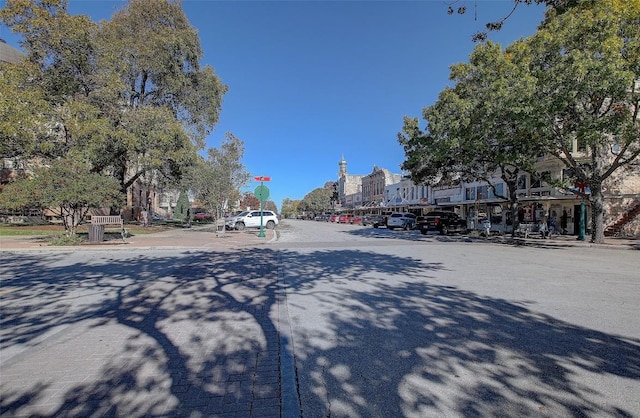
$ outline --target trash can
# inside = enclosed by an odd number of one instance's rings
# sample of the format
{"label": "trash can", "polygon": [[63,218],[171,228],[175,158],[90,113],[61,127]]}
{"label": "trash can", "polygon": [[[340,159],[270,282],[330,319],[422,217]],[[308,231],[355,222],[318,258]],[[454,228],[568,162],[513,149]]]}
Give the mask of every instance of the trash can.
{"label": "trash can", "polygon": [[216,221],[216,236],[219,237],[224,236],[226,231],[225,226],[225,219],[223,218],[221,218]]}
{"label": "trash can", "polygon": [[88,236],[90,242],[102,242],[104,239],[104,233],[105,227],[104,225],[96,224],[90,224],[89,227],[89,232]]}

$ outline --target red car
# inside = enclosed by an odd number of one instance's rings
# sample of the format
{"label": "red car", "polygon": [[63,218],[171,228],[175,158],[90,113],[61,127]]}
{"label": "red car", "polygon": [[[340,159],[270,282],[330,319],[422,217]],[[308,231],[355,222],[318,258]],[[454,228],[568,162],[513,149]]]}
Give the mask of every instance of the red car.
{"label": "red car", "polygon": [[354,215],[351,220],[351,224],[362,224],[363,222],[363,216],[358,215]]}
{"label": "red car", "polygon": [[197,221],[208,221],[212,220],[212,215],[204,212],[198,212],[193,215],[193,219]]}
{"label": "red car", "polygon": [[353,216],[352,214],[343,214],[339,216],[338,222],[341,223],[350,223]]}
{"label": "red car", "polygon": [[334,214],[335,215],[331,215],[329,219],[329,222],[338,222],[338,220],[339,216]]}

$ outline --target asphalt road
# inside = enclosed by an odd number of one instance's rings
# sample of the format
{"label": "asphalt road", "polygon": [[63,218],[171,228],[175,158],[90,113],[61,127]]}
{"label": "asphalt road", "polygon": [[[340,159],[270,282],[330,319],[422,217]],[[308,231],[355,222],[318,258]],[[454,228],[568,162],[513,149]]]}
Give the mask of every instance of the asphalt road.
{"label": "asphalt road", "polygon": [[283,229],[276,245],[287,288],[287,300],[303,416],[308,417],[463,417],[529,416],[560,417],[640,417],[640,257],[636,251],[548,245],[514,246],[456,237],[422,236],[416,231],[392,231],[354,226],[298,221]]}
{"label": "asphalt road", "polygon": [[0,271],[0,416],[26,416],[345,417],[482,417],[507,416],[560,417],[640,417],[640,258],[637,251],[530,241],[526,246],[460,237],[421,236],[417,231],[395,231],[307,221],[285,221],[278,227],[278,240],[226,250],[188,247],[189,234],[183,232],[171,248],[154,247],[99,250],[2,252]]}

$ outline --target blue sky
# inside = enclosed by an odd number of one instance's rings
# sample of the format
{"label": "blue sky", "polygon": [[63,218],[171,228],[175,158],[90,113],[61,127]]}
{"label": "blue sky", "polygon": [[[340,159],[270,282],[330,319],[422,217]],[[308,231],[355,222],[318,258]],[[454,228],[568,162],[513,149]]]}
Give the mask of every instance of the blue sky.
{"label": "blue sky", "polygon": [[[446,15],[448,1],[301,1],[229,1],[183,0],[183,7],[192,25],[197,28],[204,52],[203,64],[210,64],[229,89],[224,99],[220,122],[207,141],[209,147],[219,147],[225,132],[231,132],[245,143],[244,164],[253,176],[270,176],[270,198],[280,207],[283,198],[300,199],[314,189],[337,179],[338,161],[344,156],[349,174],[369,174],[375,165],[398,174],[405,155],[397,140],[404,116],[420,116],[422,109],[435,101],[440,91],[448,84],[449,65],[466,61],[474,46],[470,36],[482,28],[484,23],[503,17],[511,11],[513,0],[467,0],[468,12],[464,15]],[[540,6],[521,7],[506,23],[502,31],[491,34],[491,39],[505,46],[519,38],[532,35],[543,17],[544,9]],[[69,10],[73,14],[88,14],[95,20],[108,19],[125,1],[71,0]],[[18,39],[4,27],[0,27],[0,37],[18,48]],[[244,190],[254,190],[258,183],[252,182]]]}

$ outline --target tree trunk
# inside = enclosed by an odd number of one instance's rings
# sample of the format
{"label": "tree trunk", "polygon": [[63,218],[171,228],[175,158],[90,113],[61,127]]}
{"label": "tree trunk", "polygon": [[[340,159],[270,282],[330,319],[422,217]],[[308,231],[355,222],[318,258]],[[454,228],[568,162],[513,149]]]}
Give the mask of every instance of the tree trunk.
{"label": "tree trunk", "polygon": [[601,182],[590,182],[591,195],[590,200],[592,211],[592,223],[591,242],[599,244],[604,243],[604,197],[602,191]]}
{"label": "tree trunk", "polygon": [[67,208],[63,210],[61,207],[61,216],[63,221],[63,225],[65,229],[66,236],[70,238],[74,237],[76,235],[77,227],[77,222],[74,213]]}
{"label": "tree trunk", "polygon": [[513,238],[515,238],[517,228],[519,223],[518,218],[518,206],[519,208],[517,193],[517,181],[508,181],[507,185],[509,192],[509,196],[511,212],[512,227],[511,236]]}
{"label": "tree trunk", "polygon": [[603,180],[602,176],[605,171],[605,163],[607,151],[605,146],[600,142],[592,146],[591,164],[592,168],[592,173],[589,179],[590,197],[590,201],[592,209],[592,221],[591,242],[599,244],[604,243],[604,198],[602,190],[602,184]]}

